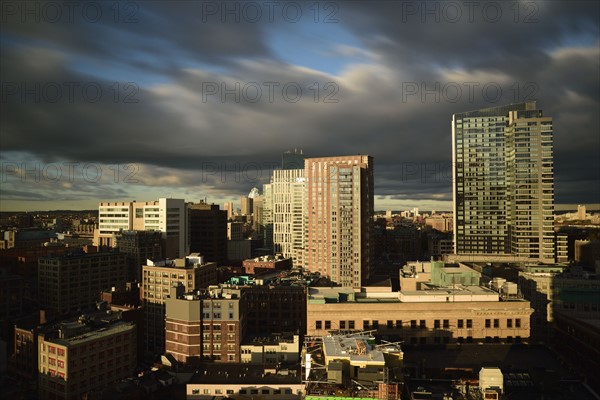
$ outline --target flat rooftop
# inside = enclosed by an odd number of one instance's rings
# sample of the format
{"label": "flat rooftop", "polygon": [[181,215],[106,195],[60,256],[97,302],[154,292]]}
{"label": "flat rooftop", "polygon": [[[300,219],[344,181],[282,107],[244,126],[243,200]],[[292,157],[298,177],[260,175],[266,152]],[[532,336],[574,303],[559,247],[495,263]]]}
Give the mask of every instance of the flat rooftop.
{"label": "flat rooftop", "polygon": [[[348,303],[346,302],[367,303],[422,302],[473,301],[487,301],[494,302],[499,301],[499,293],[483,286],[470,286],[456,285],[453,287],[434,287],[430,286],[428,289],[420,290],[375,293],[371,292],[362,293],[346,287],[322,288],[308,287],[308,297],[309,303],[317,304],[320,303]],[[525,301],[520,298],[513,301]],[[450,300],[446,299],[450,296]]]}
{"label": "flat rooftop", "polygon": [[345,359],[349,360],[351,365],[360,364],[385,365],[385,361],[383,352],[377,349],[371,343],[374,339],[367,335],[328,335],[323,338],[323,349],[326,360],[339,359]]}
{"label": "flat rooftop", "polygon": [[71,346],[109,336],[130,330],[135,327],[133,322],[118,321],[112,324],[108,324],[103,326],[99,326],[98,329],[94,329],[75,336],[63,339],[61,338],[52,338],[45,341],[53,343],[65,346]]}
{"label": "flat rooftop", "polygon": [[257,386],[272,384],[301,384],[300,364],[291,365],[288,369],[280,371],[280,374],[273,372],[274,368],[266,368],[261,365],[234,363],[220,364],[213,363],[209,364],[200,364],[196,372],[188,384],[240,384],[259,385]]}

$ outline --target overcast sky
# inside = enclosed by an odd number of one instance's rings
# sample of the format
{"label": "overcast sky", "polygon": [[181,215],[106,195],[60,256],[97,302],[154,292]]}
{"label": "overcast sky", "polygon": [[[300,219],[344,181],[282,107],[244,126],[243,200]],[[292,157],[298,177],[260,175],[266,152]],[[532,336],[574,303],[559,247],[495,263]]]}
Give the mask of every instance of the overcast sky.
{"label": "overcast sky", "polygon": [[377,1],[325,2],[228,2],[158,1],[61,3],[9,2],[2,2],[1,29],[1,210],[94,209],[99,201],[144,200],[168,197],[217,202],[236,201],[253,187],[262,188],[285,150],[299,148],[308,156],[367,154],[375,158],[376,209],[451,209],[451,121],[452,113],[534,99],[545,114],[554,118],[555,181],[556,203],[600,203],[600,80],[599,3],[595,1],[449,2]]}

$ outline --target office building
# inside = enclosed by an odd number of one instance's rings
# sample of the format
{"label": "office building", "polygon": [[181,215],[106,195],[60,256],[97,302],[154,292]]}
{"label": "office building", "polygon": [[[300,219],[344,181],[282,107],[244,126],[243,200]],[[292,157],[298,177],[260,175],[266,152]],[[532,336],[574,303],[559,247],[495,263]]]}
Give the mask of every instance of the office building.
{"label": "office building", "polygon": [[58,257],[40,257],[38,261],[38,275],[39,297],[40,304],[47,310],[61,314],[87,309],[94,306],[102,290],[116,286],[124,285],[128,281],[129,269],[127,262],[127,255],[119,252],[102,252],[100,253],[86,253],[70,254]]}
{"label": "office building", "polygon": [[506,299],[502,300],[498,292],[479,286],[454,285],[440,288],[429,287],[425,290],[402,290],[395,292],[390,289],[375,289],[365,288],[358,294],[350,288],[308,288],[307,321],[307,335],[324,335],[331,330],[375,330],[380,334],[398,334],[406,344],[434,344],[471,342],[475,341],[496,342],[511,342],[529,338],[530,332],[530,316],[533,312],[528,301],[518,298]]}
{"label": "office building", "polygon": [[318,272],[342,286],[360,288],[363,281],[369,279],[373,262],[372,241],[373,222],[372,217],[374,213],[373,158],[369,156],[357,155],[351,156],[316,158],[305,159],[306,197],[306,225],[304,266],[312,272]]}
{"label": "office building", "polygon": [[272,184],[263,184],[263,204],[262,221],[260,222],[263,228],[263,246],[267,249],[273,251],[274,246],[273,241],[273,205]]}
{"label": "office building", "polygon": [[225,202],[223,206],[223,210],[227,212],[227,219],[229,222],[229,220],[233,219],[234,213],[234,207],[233,202]]}
{"label": "office building", "polygon": [[99,204],[99,226],[94,235],[94,244],[98,246],[105,246],[112,247],[116,246],[116,236],[120,231],[135,230],[153,230],[162,232],[163,248],[163,258],[169,258],[184,257],[189,251],[189,233],[188,216],[185,201],[181,199],[160,198],[156,201],[142,202],[103,202]]}
{"label": "office building", "polygon": [[306,185],[304,175],[304,169],[283,169],[273,171],[270,184],[272,204],[271,202],[271,209],[273,252],[282,255],[287,258],[291,258],[294,267],[303,267],[303,258],[305,234],[305,219],[304,196]]}
{"label": "office building", "polygon": [[233,240],[235,241],[244,239],[243,232],[243,225],[245,225],[241,222],[228,222],[227,225],[227,240]]}
{"label": "office building", "polygon": [[243,215],[250,215],[252,214],[253,204],[253,199],[246,196],[241,196],[240,199],[240,214]]}
{"label": "office building", "polygon": [[172,260],[161,260],[157,261],[147,260],[147,265],[143,265],[142,274],[143,278],[142,295],[145,316],[144,321],[144,328],[146,352],[152,354],[160,354],[164,353],[165,335],[165,299],[170,292],[171,287],[182,284],[187,292],[195,289],[204,288],[217,283],[217,264],[204,262],[203,257],[197,254],[192,254],[183,258]]}
{"label": "office building", "polygon": [[189,205],[190,233],[190,251],[193,253],[200,253],[207,262],[215,262],[220,265],[225,263],[227,258],[227,212],[219,209],[219,206],[214,204],[199,203]]}
{"label": "office building", "polygon": [[524,260],[536,259],[545,262],[554,262],[553,213],[554,208],[552,130],[552,118],[543,116],[541,110],[537,109],[535,101],[454,114],[452,122],[453,166],[453,180],[455,252],[462,255],[511,255]]}

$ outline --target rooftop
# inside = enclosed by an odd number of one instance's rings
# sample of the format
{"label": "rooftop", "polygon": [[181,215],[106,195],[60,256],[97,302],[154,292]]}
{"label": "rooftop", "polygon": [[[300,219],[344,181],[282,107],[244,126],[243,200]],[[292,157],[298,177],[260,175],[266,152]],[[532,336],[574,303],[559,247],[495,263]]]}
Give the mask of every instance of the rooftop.
{"label": "rooftop", "polygon": [[[360,334],[338,335],[328,335],[323,338],[323,349],[326,361],[328,362],[335,359],[345,359],[349,361],[351,365],[385,365],[384,352],[378,347],[374,345],[374,338],[368,335]],[[387,350],[401,352],[399,345]]]}
{"label": "rooftop", "polygon": [[194,375],[190,380],[190,384],[254,384],[258,385],[279,384],[301,384],[300,366],[297,364],[293,365],[286,369],[265,368],[261,365],[229,363],[225,364],[220,364],[212,363],[210,364],[201,364]]}
{"label": "rooftop", "polygon": [[76,321],[63,322],[53,326],[45,335],[45,341],[54,343],[65,346],[72,346],[84,342],[98,339],[103,337],[130,330],[134,327],[134,323],[120,320],[119,313],[106,314],[108,318],[100,319],[87,319],[82,316]]}

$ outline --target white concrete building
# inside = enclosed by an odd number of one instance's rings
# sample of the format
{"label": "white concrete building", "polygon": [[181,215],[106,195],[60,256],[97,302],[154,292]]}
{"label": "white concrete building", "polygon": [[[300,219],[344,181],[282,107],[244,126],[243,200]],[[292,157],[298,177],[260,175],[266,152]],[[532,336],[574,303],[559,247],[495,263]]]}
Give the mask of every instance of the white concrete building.
{"label": "white concrete building", "polygon": [[155,201],[143,202],[99,202],[99,228],[94,234],[94,245],[115,247],[116,243],[115,235],[121,231],[130,230],[152,230],[162,232],[164,256],[170,258],[183,257],[189,253],[189,229],[187,207],[184,199],[173,199],[161,198]]}

